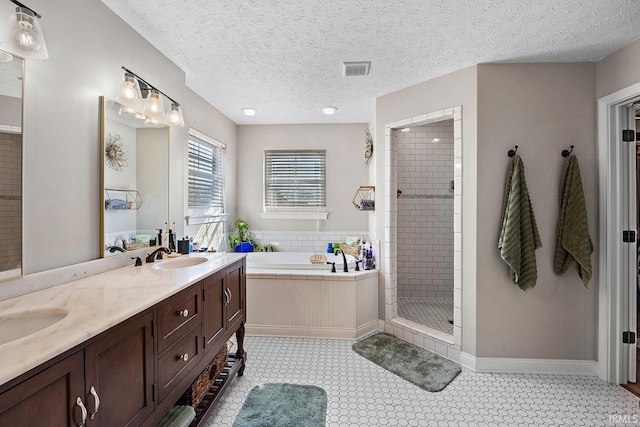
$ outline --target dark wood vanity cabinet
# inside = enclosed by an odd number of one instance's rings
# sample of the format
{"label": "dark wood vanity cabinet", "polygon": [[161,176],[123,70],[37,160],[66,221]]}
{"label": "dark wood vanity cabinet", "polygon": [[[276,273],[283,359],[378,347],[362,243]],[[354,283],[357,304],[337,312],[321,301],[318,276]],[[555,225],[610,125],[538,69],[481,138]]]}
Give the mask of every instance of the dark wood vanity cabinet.
{"label": "dark wood vanity cabinet", "polygon": [[[0,387],[0,426],[24,427],[77,426],[83,425],[83,407],[86,412],[86,427],[143,426],[155,426],[235,332],[238,340],[238,351],[230,357],[227,384],[235,374],[242,375],[245,360],[243,346],[245,311],[245,263],[243,259],[211,275],[151,308],[144,311],[14,380]],[[216,398],[208,409],[199,413],[201,422],[220,398]],[[226,389],[226,385],[218,391],[220,395]]]}
{"label": "dark wood vanity cabinet", "polygon": [[153,311],[150,310],[143,315],[127,321],[117,329],[85,348],[85,405],[89,413],[88,426],[105,427],[138,425],[148,417],[154,409],[153,390],[154,377],[153,324],[154,318]]}
{"label": "dark wood vanity cabinet", "polygon": [[0,426],[30,427],[77,426],[82,420],[82,413],[80,407],[76,403],[76,398],[84,398],[84,363],[83,352],[79,351],[3,393],[0,399]]}
{"label": "dark wood vanity cabinet", "polygon": [[78,426],[86,422],[88,426],[102,426],[106,427],[138,425],[148,417],[154,409],[153,395],[153,338],[152,333],[153,311],[148,312],[127,321],[121,326],[117,326],[87,346],[40,372],[0,395],[0,426]]}

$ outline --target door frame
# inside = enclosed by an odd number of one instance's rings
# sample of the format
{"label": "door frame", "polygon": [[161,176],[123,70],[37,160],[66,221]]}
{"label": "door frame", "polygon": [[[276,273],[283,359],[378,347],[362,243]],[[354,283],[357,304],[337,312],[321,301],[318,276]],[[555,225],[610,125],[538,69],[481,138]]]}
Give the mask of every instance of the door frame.
{"label": "door frame", "polygon": [[621,115],[626,104],[635,98],[640,97],[640,82],[598,99],[598,149],[599,171],[599,282],[598,315],[598,360],[597,373],[600,378],[613,384],[623,384],[628,382],[628,350],[622,342],[622,332],[627,330],[629,321],[628,304],[625,300],[626,291],[623,287],[625,274],[624,245],[621,237],[625,225],[624,220],[625,208],[624,204],[627,188],[625,184],[623,148],[619,142],[621,138]]}

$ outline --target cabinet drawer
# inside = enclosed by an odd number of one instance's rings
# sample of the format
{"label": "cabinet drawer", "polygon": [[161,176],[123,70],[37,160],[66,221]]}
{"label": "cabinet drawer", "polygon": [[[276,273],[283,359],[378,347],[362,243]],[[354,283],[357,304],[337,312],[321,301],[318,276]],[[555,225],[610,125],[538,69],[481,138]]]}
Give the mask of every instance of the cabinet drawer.
{"label": "cabinet drawer", "polygon": [[190,329],[201,322],[201,284],[197,284],[173,296],[162,303],[157,307],[158,331],[158,352],[161,353],[175,342],[175,341],[183,336],[183,332]]}
{"label": "cabinet drawer", "polygon": [[165,354],[158,359],[159,400],[162,401],[173,388],[202,358],[202,352],[199,345],[200,341],[200,328],[196,327],[180,340],[173,346],[167,350]]}

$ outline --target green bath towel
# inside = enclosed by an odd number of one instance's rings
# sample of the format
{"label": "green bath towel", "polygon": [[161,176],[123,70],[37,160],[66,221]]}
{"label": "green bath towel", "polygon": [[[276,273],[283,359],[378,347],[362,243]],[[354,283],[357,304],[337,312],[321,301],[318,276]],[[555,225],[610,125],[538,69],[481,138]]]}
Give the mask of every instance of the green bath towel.
{"label": "green bath towel", "polygon": [[591,255],[594,251],[594,247],[590,237],[588,227],[586,206],[580,172],[577,158],[572,154],[565,162],[564,168],[560,184],[560,209],[556,232],[557,239],[554,266],[554,272],[559,275],[564,273],[575,260],[577,264],[577,272],[586,288],[592,276]]}
{"label": "green bath towel", "polygon": [[535,254],[535,250],[541,247],[541,243],[525,179],[523,162],[520,157],[516,155],[510,164],[507,174],[503,203],[500,237],[498,246],[502,258],[509,267],[511,279],[525,292],[534,287],[537,279],[537,268]]}

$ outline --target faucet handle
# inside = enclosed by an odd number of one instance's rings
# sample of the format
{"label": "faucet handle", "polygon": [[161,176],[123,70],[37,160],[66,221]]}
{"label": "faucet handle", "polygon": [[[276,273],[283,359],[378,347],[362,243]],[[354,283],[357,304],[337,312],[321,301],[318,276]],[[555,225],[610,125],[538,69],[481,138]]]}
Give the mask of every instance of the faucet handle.
{"label": "faucet handle", "polygon": [[363,260],[356,260],[355,265],[355,271],[360,271],[359,264],[362,263]]}
{"label": "faucet handle", "polygon": [[135,259],[136,260],[135,262],[135,266],[142,266],[142,261],[140,257],[131,257],[131,259]]}
{"label": "faucet handle", "polygon": [[336,273],[335,262],[327,262],[327,264],[331,264],[332,266],[331,272],[334,273]]}

